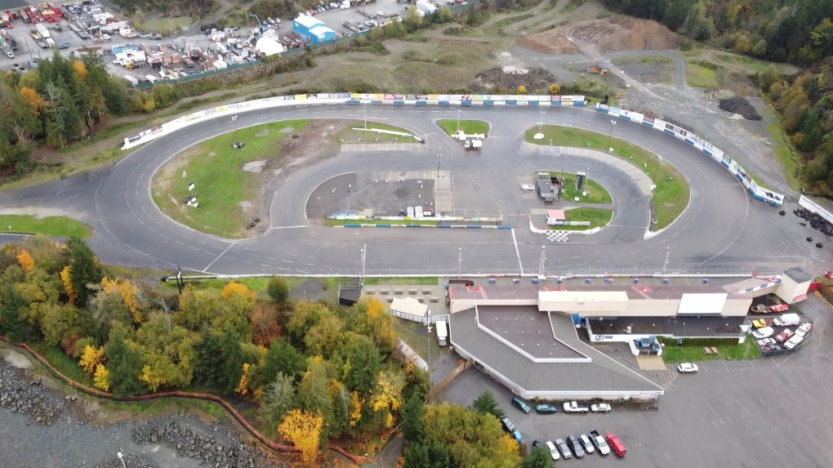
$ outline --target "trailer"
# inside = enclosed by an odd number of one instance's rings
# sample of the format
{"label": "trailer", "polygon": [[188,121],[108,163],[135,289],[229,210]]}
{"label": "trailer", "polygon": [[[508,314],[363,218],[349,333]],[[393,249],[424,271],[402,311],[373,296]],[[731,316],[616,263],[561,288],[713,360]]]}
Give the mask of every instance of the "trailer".
{"label": "trailer", "polygon": [[435,323],[436,327],[436,331],[438,343],[441,347],[447,346],[448,342],[448,329],[446,321],[438,321]]}
{"label": "trailer", "polygon": [[539,197],[546,203],[552,203],[555,199],[555,195],[552,183],[552,179],[549,173],[545,172],[540,172],[536,174],[536,184]]}

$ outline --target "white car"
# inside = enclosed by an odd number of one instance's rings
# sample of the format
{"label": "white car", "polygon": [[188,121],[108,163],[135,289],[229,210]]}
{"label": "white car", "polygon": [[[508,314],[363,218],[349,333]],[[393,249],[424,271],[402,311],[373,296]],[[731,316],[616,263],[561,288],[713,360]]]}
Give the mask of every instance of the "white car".
{"label": "white car", "polygon": [[589,411],[589,407],[586,403],[574,401],[564,402],[563,406],[564,412],[571,413],[585,413]]}
{"label": "white car", "polygon": [[605,413],[610,412],[612,408],[611,408],[610,404],[606,403],[593,403],[590,408],[592,412],[597,413]]}
{"label": "white car", "polygon": [[776,343],[775,339],[770,337],[766,337],[768,338],[763,338],[759,340],[757,340],[757,344],[760,346],[766,346],[771,345]]}
{"label": "white car", "polygon": [[785,349],[789,350],[793,349],[801,343],[804,339],[804,337],[796,334],[789,339],[788,339],[784,345]]}
{"label": "white car", "polygon": [[555,445],[552,441],[547,441],[546,444],[545,444],[550,453],[552,460],[558,460],[562,457],[561,456],[558,450]]}
{"label": "white car", "polygon": [[699,369],[697,365],[693,363],[688,362],[686,363],[680,363],[677,367],[677,369],[679,373],[697,373]]}
{"label": "white car", "polygon": [[802,324],[796,329],[795,335],[803,337],[811,331],[812,327],[812,323],[810,322],[806,322]]}
{"label": "white car", "polygon": [[752,331],[752,336],[756,339],[761,339],[769,337],[773,335],[774,331],[773,327],[763,327]]}
{"label": "white car", "polygon": [[578,437],[587,455],[595,453],[595,448],[590,438],[587,434],[580,434]]}

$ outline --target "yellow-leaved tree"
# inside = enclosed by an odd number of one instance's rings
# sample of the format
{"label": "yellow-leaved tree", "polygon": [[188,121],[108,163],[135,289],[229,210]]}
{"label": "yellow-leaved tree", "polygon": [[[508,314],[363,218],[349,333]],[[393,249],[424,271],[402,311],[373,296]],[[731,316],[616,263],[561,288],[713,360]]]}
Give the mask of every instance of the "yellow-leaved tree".
{"label": "yellow-leaved tree", "polygon": [[353,391],[351,394],[351,407],[349,417],[349,426],[355,426],[361,420],[363,401],[357,391]]}
{"label": "yellow-leaved tree", "polygon": [[317,460],[320,443],[320,438],[323,426],[323,417],[319,412],[311,413],[296,409],[292,409],[284,418],[278,429],[281,435],[286,439],[290,441],[301,451],[302,459],[305,463],[311,463]]}
{"label": "yellow-leaved tree", "polygon": [[234,390],[242,395],[246,395],[249,391],[248,384],[249,379],[250,363],[242,363],[242,371],[240,379],[238,385]]}
{"label": "yellow-leaved tree", "polygon": [[33,271],[35,264],[35,262],[29,251],[24,249],[20,251],[17,257],[18,263],[22,270],[27,273]]}
{"label": "yellow-leaved tree", "polygon": [[108,391],[110,387],[109,378],[109,372],[103,364],[98,364],[96,367],[94,377],[94,383],[96,387],[102,390]]}
{"label": "yellow-leaved tree", "polygon": [[98,365],[102,363],[105,351],[103,346],[98,348],[96,348],[90,345],[86,345],[82,353],[79,364],[87,375],[91,375],[95,372]]}
{"label": "yellow-leaved tree", "polygon": [[105,277],[100,281],[104,292],[108,294],[113,293],[117,293],[122,296],[123,302],[131,314],[134,324],[138,325],[142,323],[143,319],[140,308],[140,304],[136,296],[137,288],[133,283],[127,280],[110,280]]}
{"label": "yellow-leaved tree", "polygon": [[375,412],[385,412],[385,427],[390,428],[393,422],[392,411],[398,411],[402,404],[402,390],[404,386],[404,379],[401,374],[397,374],[387,371],[381,371],[376,386],[370,398],[371,409]]}
{"label": "yellow-leaved tree", "polygon": [[72,281],[71,265],[66,265],[61,271],[59,275],[63,285],[66,294],[70,304],[75,304],[77,300],[77,295],[73,286]]}
{"label": "yellow-leaved tree", "polygon": [[257,299],[257,294],[245,285],[237,282],[231,282],[224,287],[222,291],[222,296],[227,299],[235,295],[241,296],[253,302]]}
{"label": "yellow-leaved tree", "polygon": [[139,380],[146,383],[148,387],[151,392],[156,392],[161,385],[166,382],[165,378],[162,374],[151,367],[152,366],[144,365],[142,373],[139,377]]}

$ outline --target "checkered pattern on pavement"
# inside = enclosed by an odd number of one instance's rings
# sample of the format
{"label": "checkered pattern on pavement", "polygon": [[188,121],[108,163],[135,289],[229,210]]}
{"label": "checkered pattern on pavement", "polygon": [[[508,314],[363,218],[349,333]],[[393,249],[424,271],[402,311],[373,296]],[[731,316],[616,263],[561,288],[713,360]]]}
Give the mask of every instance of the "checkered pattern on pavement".
{"label": "checkered pattern on pavement", "polygon": [[569,239],[569,231],[555,231],[551,230],[546,232],[547,239],[551,242],[567,242]]}

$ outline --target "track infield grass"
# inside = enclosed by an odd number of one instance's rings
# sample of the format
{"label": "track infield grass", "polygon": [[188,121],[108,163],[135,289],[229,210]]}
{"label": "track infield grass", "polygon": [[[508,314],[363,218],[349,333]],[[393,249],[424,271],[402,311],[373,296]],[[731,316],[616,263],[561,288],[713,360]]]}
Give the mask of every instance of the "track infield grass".
{"label": "track infield grass", "polygon": [[90,238],[92,231],[87,225],[69,218],[58,216],[40,218],[29,215],[0,215],[0,231],[10,233],[37,234],[41,234],[53,237],[61,237],[68,238],[74,236],[84,239]]}
{"label": "track infield grass", "polygon": [[[652,200],[653,221],[650,228],[653,232],[667,226],[681,214],[688,204],[690,196],[690,188],[680,173],[672,166],[661,160],[657,155],[623,140],[613,138],[609,144],[614,150],[614,155],[627,160],[643,170],[651,179],[656,186]],[[606,152],[608,135],[569,127],[546,125],[542,127],[537,126],[528,130],[525,141],[536,144],[552,141],[554,145],[570,147],[590,148],[599,151]],[[533,135],[540,132],[544,134],[544,138],[540,140],[533,140]]]}
{"label": "track infield grass", "polygon": [[[459,129],[464,131],[467,134],[481,134],[488,135],[490,127],[488,122],[480,120],[459,120]],[[458,129],[458,121],[455,119],[443,119],[436,121],[437,125],[450,135],[456,133]]]}

